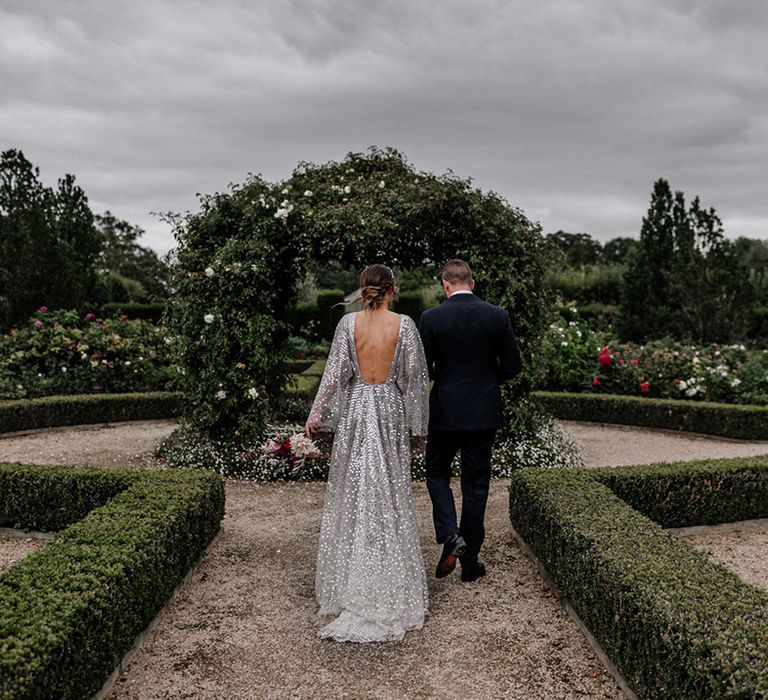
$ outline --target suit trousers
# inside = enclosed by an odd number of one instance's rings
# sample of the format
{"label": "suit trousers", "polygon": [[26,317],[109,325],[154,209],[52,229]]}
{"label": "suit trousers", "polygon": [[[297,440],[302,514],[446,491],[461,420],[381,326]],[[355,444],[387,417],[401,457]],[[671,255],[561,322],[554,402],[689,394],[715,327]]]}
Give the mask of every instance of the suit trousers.
{"label": "suit trousers", "polygon": [[[496,430],[492,429],[449,431],[429,430],[426,451],[426,474],[427,486],[433,505],[433,516],[437,543],[442,543],[452,534],[461,534],[467,544],[467,552],[461,559],[462,566],[473,565],[476,561],[485,536],[484,519],[489,490],[491,453]],[[462,500],[461,519],[458,525],[454,499],[450,484],[452,462],[459,451],[461,456],[461,484]]]}

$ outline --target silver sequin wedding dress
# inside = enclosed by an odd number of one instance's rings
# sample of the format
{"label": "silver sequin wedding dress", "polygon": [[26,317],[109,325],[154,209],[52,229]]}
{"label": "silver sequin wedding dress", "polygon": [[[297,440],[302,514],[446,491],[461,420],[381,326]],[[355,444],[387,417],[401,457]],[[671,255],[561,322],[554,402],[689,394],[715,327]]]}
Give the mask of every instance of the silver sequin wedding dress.
{"label": "silver sequin wedding dress", "polygon": [[371,642],[402,640],[407,631],[421,628],[428,611],[427,584],[411,487],[410,435],[426,435],[428,419],[428,374],[418,329],[410,317],[401,314],[398,340],[388,376],[384,383],[370,384],[362,380],[354,343],[355,313],[345,314],[336,328],[327,365],[307,423],[335,433],[325,497],[316,570],[316,593],[321,615],[336,615],[335,619],[319,631],[320,636],[340,641]]}

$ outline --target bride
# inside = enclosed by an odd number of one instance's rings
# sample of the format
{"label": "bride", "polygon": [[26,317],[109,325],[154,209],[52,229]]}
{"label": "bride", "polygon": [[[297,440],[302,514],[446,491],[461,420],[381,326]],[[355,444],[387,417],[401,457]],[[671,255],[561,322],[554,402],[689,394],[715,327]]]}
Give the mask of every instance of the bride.
{"label": "bride", "polygon": [[428,611],[427,585],[411,488],[410,435],[426,436],[428,420],[428,373],[418,330],[410,317],[393,313],[388,308],[396,291],[394,275],[389,267],[377,264],[366,267],[359,277],[363,311],[346,314],[337,325],[324,374],[306,425],[307,435],[318,430],[335,431],[321,528],[316,573],[316,593],[321,615],[337,616],[319,632],[320,636],[338,641],[365,642],[402,640],[407,631],[421,628]]}

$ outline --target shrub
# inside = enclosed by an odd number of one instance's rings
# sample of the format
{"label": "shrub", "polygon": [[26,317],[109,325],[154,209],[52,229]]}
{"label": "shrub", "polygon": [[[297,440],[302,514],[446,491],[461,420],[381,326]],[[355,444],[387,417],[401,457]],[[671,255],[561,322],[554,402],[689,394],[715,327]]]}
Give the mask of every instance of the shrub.
{"label": "shrub", "polygon": [[725,345],[688,345],[669,339],[653,341],[643,345],[619,342],[610,334],[592,332],[579,311],[572,308],[564,317],[551,324],[542,346],[541,362],[545,369],[541,388],[556,390],[604,392],[611,394],[643,395],[659,398],[683,398],[732,403],[768,404],[768,350],[751,349],[740,343]]}
{"label": "shrub", "polygon": [[545,409],[560,419],[613,423],[717,435],[731,438],[751,440],[768,440],[768,407],[711,403],[696,401],[649,399],[628,396],[557,392],[536,392],[532,398]]}
{"label": "shrub", "polygon": [[146,628],[219,529],[224,510],[224,493],[221,478],[209,472],[191,471],[82,470],[70,468],[1,464],[0,473],[5,492],[11,484],[14,498],[0,498],[0,523],[24,527],[47,525],[64,527],[53,542],[0,575],[0,698],[77,698],[93,696],[132,645],[137,634]]}
{"label": "shrub", "polygon": [[102,306],[102,312],[105,316],[119,318],[123,316],[130,320],[134,320],[139,319],[149,321],[155,324],[160,323],[165,309],[165,304],[161,303],[107,303]]}
{"label": "shrub", "polygon": [[171,354],[173,339],[147,320],[99,319],[93,314],[82,314],[72,311],[49,311],[43,306],[25,325],[0,337],[0,398],[30,398],[60,394],[104,393],[165,390],[174,388],[179,375]]}
{"label": "shrub", "polygon": [[317,292],[316,302],[312,303],[301,303],[289,312],[288,320],[293,333],[310,341],[328,340],[332,338],[336,325],[345,312],[345,306],[336,306],[345,298],[342,290],[338,289],[332,290],[322,289]]}
{"label": "shrub", "polygon": [[[626,504],[611,488],[621,489],[621,493],[643,492],[637,498],[648,505],[658,496],[680,503],[688,496],[700,496],[716,510],[705,507],[698,513],[704,520],[719,508],[715,499],[710,499],[713,481],[720,481],[727,470],[732,470],[733,495],[754,493],[754,477],[747,472],[756,468],[764,480],[768,457],[738,466],[733,461],[654,466],[646,479],[638,478],[639,470],[626,472],[631,483],[620,486],[623,470],[522,470],[511,474],[510,514],[513,525],[539,559],[550,576],[638,695],[645,698],[761,697],[768,689],[768,593],[745,583],[724,567],[710,563],[706,556]],[[755,510],[738,508],[739,498],[728,498],[733,507],[727,516],[751,517]],[[686,477],[680,477],[687,468],[691,473]],[[677,486],[687,493],[674,493]]]}
{"label": "shrub", "polygon": [[180,414],[182,402],[181,394],[170,392],[149,393],[59,396],[28,400],[0,401],[0,433],[68,425],[74,425],[176,417]]}
{"label": "shrub", "polygon": [[547,282],[557,296],[565,302],[574,303],[581,306],[595,304],[616,304],[620,298],[625,266],[618,264],[593,264],[578,268],[570,267],[560,271],[551,272],[547,277]]}
{"label": "shrub", "polygon": [[411,292],[400,292],[398,299],[393,306],[393,311],[410,316],[414,321],[418,325],[422,313],[425,309],[422,291],[413,291]]}

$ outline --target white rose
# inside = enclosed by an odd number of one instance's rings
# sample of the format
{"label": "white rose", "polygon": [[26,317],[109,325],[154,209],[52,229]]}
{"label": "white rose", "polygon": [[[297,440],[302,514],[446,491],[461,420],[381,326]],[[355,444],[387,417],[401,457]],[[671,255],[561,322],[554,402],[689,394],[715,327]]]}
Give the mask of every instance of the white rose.
{"label": "white rose", "polygon": [[130,360],[126,360],[124,364],[126,365],[124,366],[129,366],[131,365],[131,361]]}
{"label": "white rose", "polygon": [[313,192],[310,190],[305,190],[304,192],[304,196],[307,197],[311,197],[313,196]]}
{"label": "white rose", "polygon": [[215,318],[213,314],[205,314],[204,316],[204,320],[206,324],[210,324],[213,323],[214,319]]}
{"label": "white rose", "polygon": [[382,189],[385,187],[385,182],[386,181],[383,180],[379,181],[378,186],[381,190]]}
{"label": "white rose", "polygon": [[220,400],[222,400],[226,398],[226,392],[223,390],[218,390],[216,393],[216,398]]}
{"label": "white rose", "polygon": [[741,380],[738,378],[734,378],[731,382],[731,386],[733,387],[737,387],[739,384],[740,386]]}
{"label": "white rose", "polygon": [[210,278],[210,277],[214,276],[214,271],[212,267],[207,267],[205,270],[205,275]]}
{"label": "white rose", "polygon": [[65,373],[67,372],[67,368],[66,366],[62,366],[61,369],[62,372]]}
{"label": "white rose", "polygon": [[255,387],[251,387],[248,391],[248,395],[252,398],[254,399],[258,397],[260,395],[259,394]]}
{"label": "white rose", "polygon": [[349,194],[351,191],[351,187],[348,185],[346,185],[343,189],[345,194]]}

